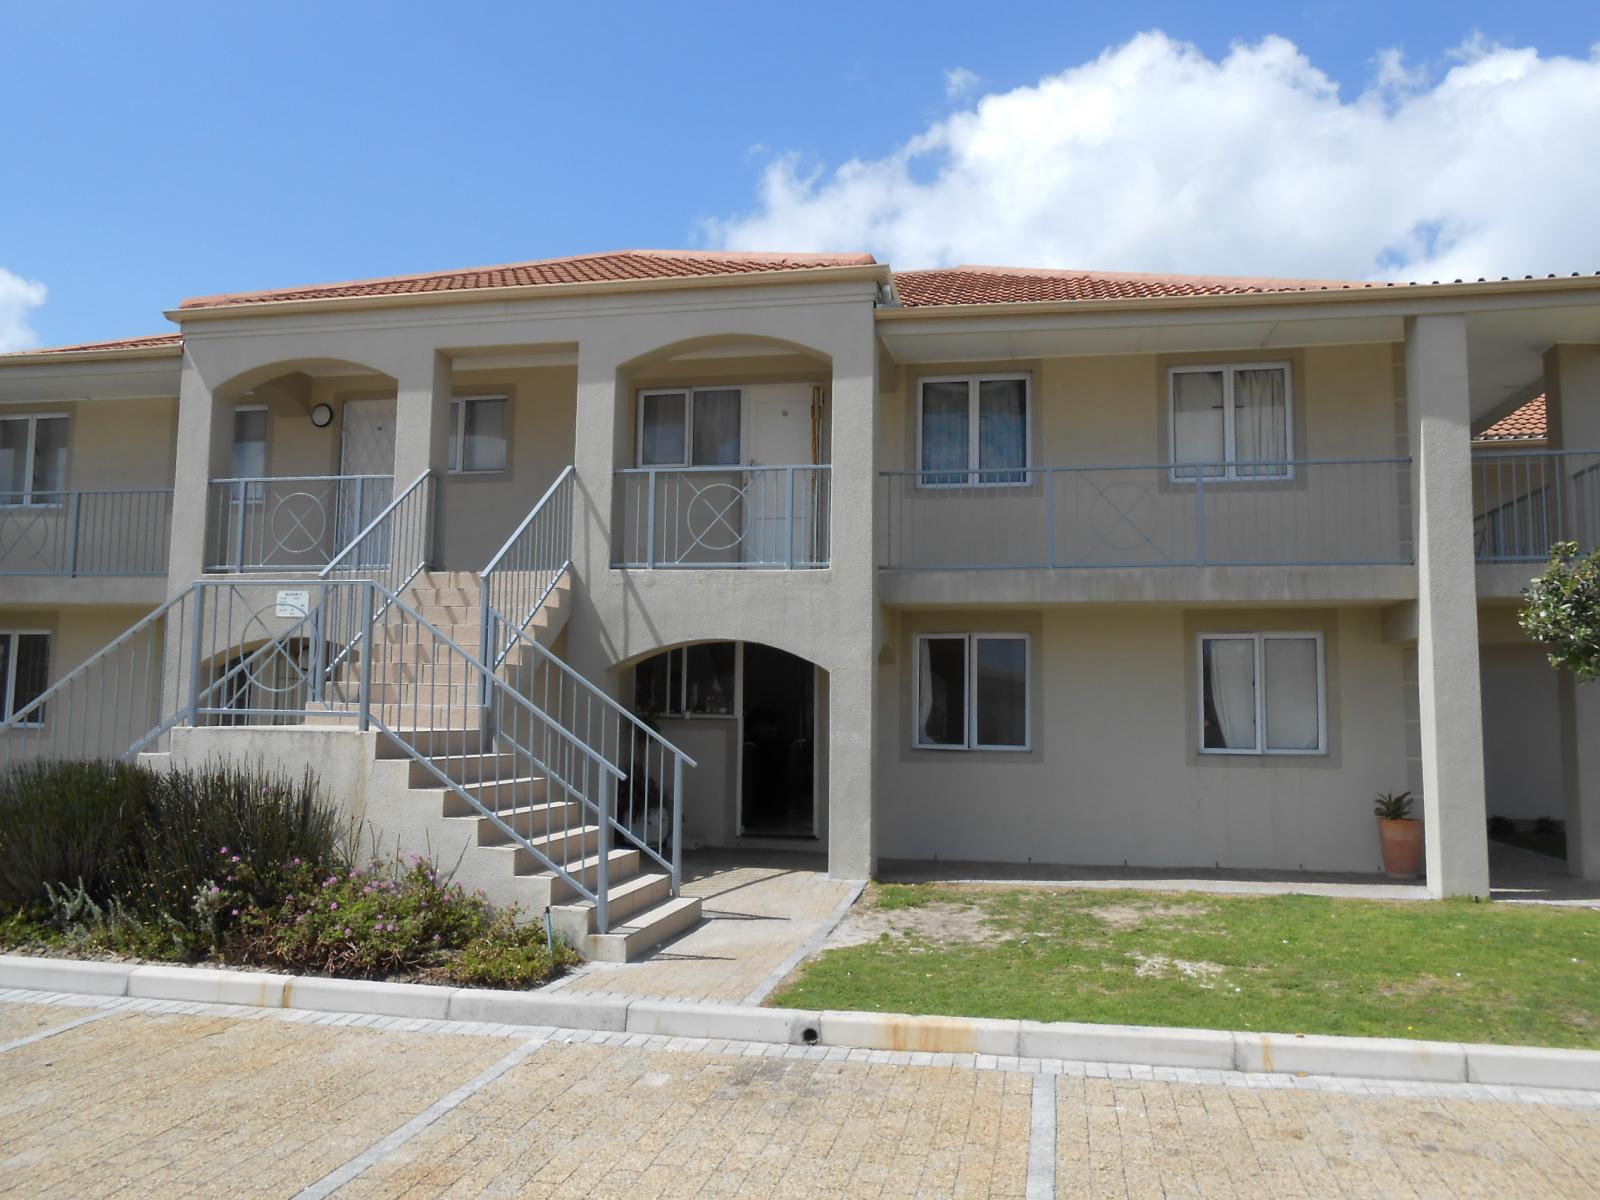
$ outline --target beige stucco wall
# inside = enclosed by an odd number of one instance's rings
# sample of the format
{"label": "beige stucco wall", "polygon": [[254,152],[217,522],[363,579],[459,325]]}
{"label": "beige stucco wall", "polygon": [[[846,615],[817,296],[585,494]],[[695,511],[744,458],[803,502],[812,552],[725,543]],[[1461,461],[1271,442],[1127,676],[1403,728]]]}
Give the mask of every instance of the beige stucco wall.
{"label": "beige stucco wall", "polygon": [[[1276,611],[1103,608],[1029,610],[901,613],[880,671],[880,785],[877,812],[881,852],[885,857],[1087,864],[1374,871],[1380,864],[1370,799],[1378,791],[1405,787],[1403,651],[1381,642],[1378,609]],[[1216,757],[1197,754],[1198,700],[1195,637],[1202,630],[1315,630],[1325,634],[1327,660],[1328,754],[1304,757]],[[1032,747],[1028,753],[927,751],[911,749],[911,669],[914,632],[1025,632],[1032,635]]]}
{"label": "beige stucco wall", "polygon": [[573,457],[576,375],[573,366],[507,371],[455,372],[452,389],[454,395],[505,395],[509,397],[507,467],[504,472],[448,475],[442,478],[440,521],[436,543],[440,566],[454,570],[482,570]]}

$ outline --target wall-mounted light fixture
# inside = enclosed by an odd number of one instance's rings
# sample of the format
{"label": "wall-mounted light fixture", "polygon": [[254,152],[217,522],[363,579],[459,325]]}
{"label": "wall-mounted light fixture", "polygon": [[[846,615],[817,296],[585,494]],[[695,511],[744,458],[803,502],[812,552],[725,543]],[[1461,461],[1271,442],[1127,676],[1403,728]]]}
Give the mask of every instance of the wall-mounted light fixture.
{"label": "wall-mounted light fixture", "polygon": [[333,417],[333,411],[330,405],[326,403],[318,403],[311,409],[310,416],[313,425],[318,428],[324,428],[330,425]]}

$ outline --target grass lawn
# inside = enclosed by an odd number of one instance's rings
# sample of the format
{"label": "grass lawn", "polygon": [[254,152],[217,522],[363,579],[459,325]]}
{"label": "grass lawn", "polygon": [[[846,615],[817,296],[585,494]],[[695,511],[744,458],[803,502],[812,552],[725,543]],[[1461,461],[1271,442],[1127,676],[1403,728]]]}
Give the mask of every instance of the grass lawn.
{"label": "grass lawn", "polygon": [[1549,1045],[1600,1048],[1600,911],[1449,902],[1389,902],[1298,896],[1220,896],[1208,894],[916,885],[874,885],[834,937],[861,943],[825,949],[769,1002],[781,1006]]}

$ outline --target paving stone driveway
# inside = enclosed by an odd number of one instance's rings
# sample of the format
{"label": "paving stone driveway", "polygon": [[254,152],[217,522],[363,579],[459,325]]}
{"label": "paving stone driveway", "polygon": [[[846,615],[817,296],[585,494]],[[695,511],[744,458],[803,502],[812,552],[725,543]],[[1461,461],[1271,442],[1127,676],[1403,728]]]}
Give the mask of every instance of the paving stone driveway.
{"label": "paving stone driveway", "polygon": [[11,1196],[657,1196],[1262,1196],[1593,1196],[1600,1193],[1600,1096],[1590,1093],[1508,1093],[1501,1101],[1462,1085],[1400,1085],[730,1043],[138,1001],[0,994],[0,1195]]}

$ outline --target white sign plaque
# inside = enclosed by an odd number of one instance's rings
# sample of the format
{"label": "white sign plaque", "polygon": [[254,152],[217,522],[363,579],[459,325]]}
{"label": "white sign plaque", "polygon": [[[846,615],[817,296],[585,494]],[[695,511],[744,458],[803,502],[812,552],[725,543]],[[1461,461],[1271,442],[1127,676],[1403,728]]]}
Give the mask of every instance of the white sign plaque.
{"label": "white sign plaque", "polygon": [[309,612],[309,590],[279,590],[276,599],[276,616],[282,618],[298,618],[307,616]]}

